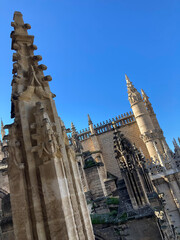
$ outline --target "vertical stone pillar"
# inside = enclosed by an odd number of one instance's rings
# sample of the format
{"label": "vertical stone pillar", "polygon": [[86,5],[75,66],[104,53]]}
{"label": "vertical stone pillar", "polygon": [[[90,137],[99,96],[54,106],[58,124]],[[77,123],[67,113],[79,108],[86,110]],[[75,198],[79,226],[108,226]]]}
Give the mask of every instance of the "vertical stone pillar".
{"label": "vertical stone pillar", "polygon": [[84,160],[82,156],[83,156],[83,148],[81,142],[80,142],[78,134],[75,127],[73,123],[71,123],[71,141],[74,152],[75,150],[76,156],[76,160],[78,164],[79,168],[79,172],[81,177],[81,179],[83,186],[84,192],[88,192],[89,190],[89,189],[86,177],[84,170]]}
{"label": "vertical stone pillar", "polygon": [[94,236],[90,219],[81,183],[79,179],[77,164],[73,156],[74,152],[70,149],[68,139],[64,128],[60,123],[53,98],[55,95],[51,93],[48,82],[52,80],[51,76],[44,76],[43,71],[47,69],[45,65],[37,63],[43,58],[40,55],[34,56],[34,50],[38,48],[33,44],[34,37],[27,34],[27,29],[30,29],[30,24],[24,24],[21,12],[14,12],[14,21],[12,24],[15,30],[11,33],[12,43],[12,49],[16,51],[13,55],[13,67],[12,96],[12,102],[11,117],[15,118],[13,124],[8,126],[9,130],[9,137],[8,146],[9,158],[8,163],[9,167],[8,171],[10,186],[12,210],[14,227],[15,239],[20,240],[44,240],[48,239],[57,240],[61,239],[68,240],[93,240]]}
{"label": "vertical stone pillar", "polygon": [[88,183],[91,194],[94,200],[97,198],[106,196],[107,194],[105,186],[103,179],[102,179],[99,171],[102,166],[98,166],[98,165],[93,159],[91,160],[92,162],[94,161],[94,165],[88,167],[87,168],[85,164],[85,171],[87,178]]}
{"label": "vertical stone pillar", "polygon": [[107,171],[103,157],[103,155],[101,153],[101,147],[99,143],[98,137],[96,131],[93,126],[93,123],[89,115],[88,113],[88,124],[91,132],[91,136],[90,137],[94,147],[95,152],[99,152],[100,153],[95,153],[93,156],[95,160],[97,157],[99,162],[99,157],[100,155],[100,160],[103,164],[104,166],[99,169],[99,172],[103,179],[106,179],[107,177]]}

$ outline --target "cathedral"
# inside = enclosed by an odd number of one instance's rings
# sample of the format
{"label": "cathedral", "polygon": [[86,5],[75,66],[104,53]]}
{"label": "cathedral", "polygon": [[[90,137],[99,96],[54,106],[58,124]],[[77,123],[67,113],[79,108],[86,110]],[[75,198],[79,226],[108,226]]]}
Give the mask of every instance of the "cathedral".
{"label": "cathedral", "polygon": [[50,75],[45,76],[44,71],[48,68],[43,64],[39,64],[43,57],[33,54],[37,47],[34,43],[34,36],[28,34],[29,24],[24,24],[21,12],[15,12],[11,26],[15,29],[11,32],[13,57],[11,108],[11,117],[15,121],[11,124],[5,126],[1,121],[0,166],[0,239],[5,240],[122,240],[149,240],[153,239],[175,240],[180,239],[180,141],[173,140],[174,152],[169,148],[150,101],[144,90],[138,91],[126,74],[125,81],[127,86],[128,98],[132,111],[120,115],[114,118],[98,123],[93,123],[93,119],[87,114],[87,128],[78,132],[72,121],[71,126],[65,126],[56,109],[55,96],[50,90],[49,83],[52,79]]}

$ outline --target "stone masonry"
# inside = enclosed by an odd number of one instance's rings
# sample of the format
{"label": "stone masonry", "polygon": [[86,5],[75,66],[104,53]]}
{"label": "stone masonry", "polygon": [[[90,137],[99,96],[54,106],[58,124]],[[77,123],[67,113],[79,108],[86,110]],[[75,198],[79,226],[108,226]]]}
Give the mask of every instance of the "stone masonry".
{"label": "stone masonry", "polygon": [[9,158],[7,159],[9,180],[11,196],[12,213],[15,239],[20,240],[26,240],[64,239],[93,240],[94,236],[84,194],[82,188],[74,152],[69,146],[69,142],[66,133],[65,128],[57,114],[54,99],[55,95],[51,93],[48,82],[52,80],[51,76],[44,76],[43,71],[47,69],[45,65],[37,63],[43,58],[39,55],[34,55],[34,51],[38,48],[33,44],[34,36],[28,35],[27,30],[32,27],[28,24],[24,24],[21,12],[14,12],[14,22],[11,24],[14,28],[11,34],[12,41],[13,59],[12,99],[11,117],[14,118],[14,124],[4,126],[9,131],[9,135],[6,137],[8,145],[4,151],[9,153]]}

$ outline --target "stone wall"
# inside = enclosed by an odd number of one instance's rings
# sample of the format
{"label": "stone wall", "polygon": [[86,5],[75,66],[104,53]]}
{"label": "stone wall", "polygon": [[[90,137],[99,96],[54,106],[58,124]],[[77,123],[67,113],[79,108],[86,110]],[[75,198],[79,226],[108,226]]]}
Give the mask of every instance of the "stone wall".
{"label": "stone wall", "polygon": [[[111,131],[105,132],[101,134],[97,135],[97,137],[100,147],[105,165],[107,171],[118,177],[122,176],[121,175],[119,167],[116,159],[115,158],[114,150],[113,135],[113,130]],[[135,143],[137,148],[141,148],[146,158],[149,159],[150,157],[147,150],[146,146],[143,141],[140,137],[140,132],[136,122],[131,122],[133,123],[130,123],[120,127],[119,130],[124,134],[126,138],[130,140],[131,143]],[[84,151],[93,151],[97,150],[92,137],[86,139],[81,142],[83,147]]]}
{"label": "stone wall", "polygon": [[100,167],[101,169],[101,166],[97,167],[99,166],[92,166],[94,167],[87,168],[86,167],[85,172],[89,188],[91,191],[91,192],[93,199],[94,199],[105,196],[106,195],[106,191],[103,180],[100,178],[99,169]]}
{"label": "stone wall", "polygon": [[157,240],[161,240],[162,238],[160,234],[159,228],[155,218],[151,217],[152,218],[148,218],[138,219],[132,220],[127,222],[128,232],[126,237],[124,238],[127,240],[153,240],[151,239]]}

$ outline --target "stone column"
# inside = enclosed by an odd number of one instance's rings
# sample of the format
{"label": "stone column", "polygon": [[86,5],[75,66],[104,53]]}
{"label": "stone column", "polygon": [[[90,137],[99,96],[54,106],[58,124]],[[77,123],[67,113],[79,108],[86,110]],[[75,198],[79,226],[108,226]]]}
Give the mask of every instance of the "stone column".
{"label": "stone column", "polygon": [[17,51],[13,55],[13,65],[12,102],[11,117],[15,118],[13,124],[8,126],[9,130],[9,139],[8,144],[9,160],[8,159],[9,168],[8,173],[9,175],[11,198],[14,227],[15,239],[20,240],[44,240],[48,239],[57,240],[61,239],[68,240],[93,240],[94,236],[90,219],[81,183],[78,176],[77,163],[73,157],[74,151],[70,149],[68,139],[65,131],[59,120],[54,100],[55,95],[50,90],[48,82],[52,80],[51,76],[44,76],[43,71],[48,68],[43,64],[39,65],[37,62],[43,59],[40,55],[34,56],[34,50],[38,48],[33,44],[34,37],[27,34],[27,29],[30,29],[30,25],[23,22],[22,14],[19,12],[15,12],[13,25],[14,29],[11,35],[12,41],[12,49]]}

